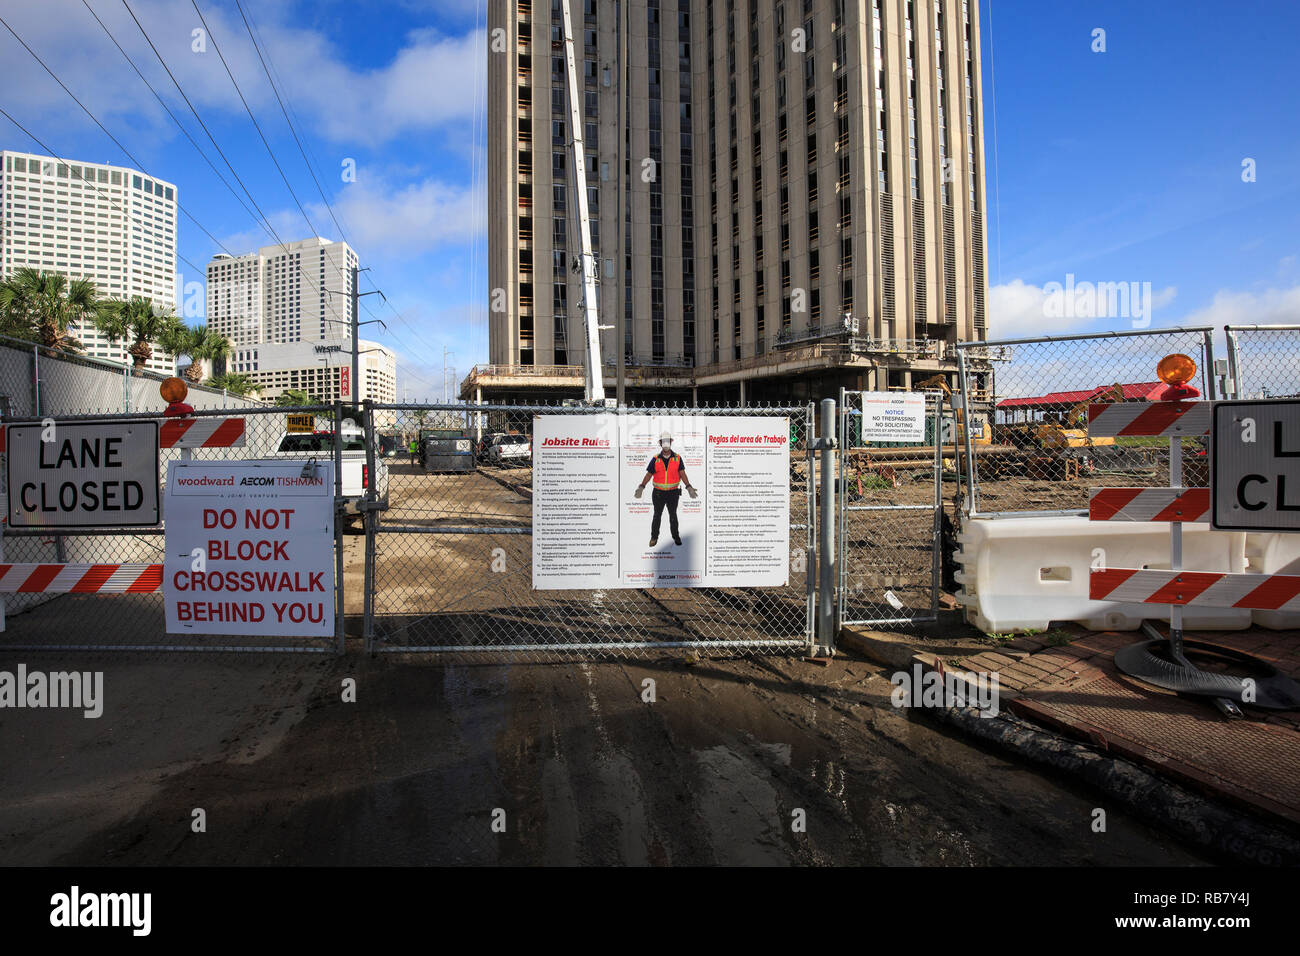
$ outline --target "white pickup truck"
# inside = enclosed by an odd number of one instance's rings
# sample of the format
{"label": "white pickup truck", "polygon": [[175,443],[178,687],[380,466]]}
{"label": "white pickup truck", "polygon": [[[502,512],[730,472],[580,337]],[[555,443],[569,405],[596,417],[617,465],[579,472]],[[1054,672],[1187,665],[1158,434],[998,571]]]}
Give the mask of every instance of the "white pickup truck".
{"label": "white pickup truck", "polygon": [[[360,513],[359,503],[371,485],[371,476],[367,462],[364,433],[361,429],[350,430],[345,426],[342,433],[343,445],[341,460],[342,478],[338,495],[343,498],[345,511],[353,516]],[[334,431],[317,429],[310,433],[285,433],[280,440],[275,453],[276,458],[316,459],[332,466],[335,443]],[[377,448],[374,460],[374,486],[381,509],[388,505],[389,481],[388,468]]]}

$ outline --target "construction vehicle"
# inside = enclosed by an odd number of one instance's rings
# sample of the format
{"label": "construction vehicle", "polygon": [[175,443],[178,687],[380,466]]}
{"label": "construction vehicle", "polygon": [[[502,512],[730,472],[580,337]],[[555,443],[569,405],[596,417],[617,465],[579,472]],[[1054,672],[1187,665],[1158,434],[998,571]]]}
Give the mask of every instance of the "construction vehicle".
{"label": "construction vehicle", "polygon": [[1091,437],[1088,428],[1088,409],[1091,404],[1111,402],[1121,403],[1125,400],[1123,387],[1117,383],[1074,405],[1067,411],[1057,414],[1056,419],[1037,423],[1036,434],[1039,445],[1046,449],[1056,450],[1112,446],[1116,443],[1113,437]]}
{"label": "construction vehicle", "polygon": [[[991,431],[988,427],[986,413],[971,413],[970,441],[975,445],[991,445]],[[912,391],[938,390],[942,392],[946,401],[951,403],[952,393],[945,375],[937,374],[927,379],[912,384]],[[966,430],[964,418],[966,410],[959,406],[956,410],[956,443],[964,445],[966,439]]]}

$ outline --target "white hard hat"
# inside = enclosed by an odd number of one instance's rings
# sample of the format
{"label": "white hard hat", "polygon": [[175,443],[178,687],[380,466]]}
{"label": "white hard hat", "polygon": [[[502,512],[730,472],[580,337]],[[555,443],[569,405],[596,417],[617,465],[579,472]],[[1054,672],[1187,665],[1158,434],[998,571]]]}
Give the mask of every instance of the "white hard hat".
{"label": "white hard hat", "polygon": [[667,441],[671,442],[673,439],[671,434],[667,431],[663,431],[659,437],[660,442]]}

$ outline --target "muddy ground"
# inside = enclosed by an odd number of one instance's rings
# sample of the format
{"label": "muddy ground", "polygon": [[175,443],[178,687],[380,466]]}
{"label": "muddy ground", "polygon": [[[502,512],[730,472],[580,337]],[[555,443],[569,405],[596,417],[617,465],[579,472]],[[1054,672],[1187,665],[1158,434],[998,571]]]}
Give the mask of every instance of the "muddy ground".
{"label": "muddy ground", "polygon": [[[500,666],[447,665],[427,660],[353,655],[340,659],[288,657],[103,662],[109,706],[97,721],[52,711],[6,711],[0,719],[0,757],[7,769],[0,791],[0,860],[7,864],[805,864],[1187,864],[1201,861],[1112,806],[1107,834],[1090,832],[1091,810],[1105,800],[991,754],[890,706],[890,685],[875,666],[841,659],[828,668],[783,658],[683,664],[680,660]],[[357,680],[357,702],[341,702],[343,679]],[[206,833],[190,829],[195,808],[206,811]],[[655,680],[656,702],[641,699],[646,679]],[[807,832],[794,832],[792,822],[802,809]],[[493,832],[494,813],[503,814],[504,832]]]}

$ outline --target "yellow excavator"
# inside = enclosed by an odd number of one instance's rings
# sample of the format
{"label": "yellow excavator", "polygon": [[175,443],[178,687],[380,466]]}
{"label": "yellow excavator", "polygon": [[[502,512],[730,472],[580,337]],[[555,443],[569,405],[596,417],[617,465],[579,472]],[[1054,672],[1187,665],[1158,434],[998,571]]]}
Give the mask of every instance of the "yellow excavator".
{"label": "yellow excavator", "polygon": [[1115,445],[1114,437],[1091,437],[1088,428],[1088,407],[1093,404],[1112,402],[1118,403],[1125,400],[1122,386],[1116,383],[1061,413],[1057,421],[1044,421],[1037,426],[1037,438],[1043,448],[1057,450],[1069,448],[1089,448]]}
{"label": "yellow excavator", "polygon": [[[937,374],[927,379],[912,384],[913,391],[937,390],[942,392],[946,400],[950,400],[953,395],[944,374]],[[991,437],[990,430],[984,422],[983,416],[972,416],[973,426],[971,436],[972,444],[985,445],[991,444]],[[956,411],[957,417],[957,442],[962,444],[966,441],[964,415],[964,409],[959,407]]]}

